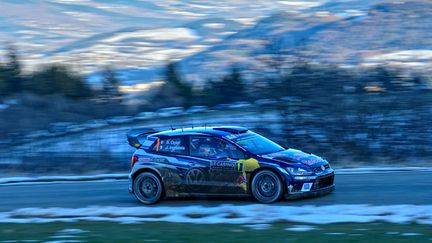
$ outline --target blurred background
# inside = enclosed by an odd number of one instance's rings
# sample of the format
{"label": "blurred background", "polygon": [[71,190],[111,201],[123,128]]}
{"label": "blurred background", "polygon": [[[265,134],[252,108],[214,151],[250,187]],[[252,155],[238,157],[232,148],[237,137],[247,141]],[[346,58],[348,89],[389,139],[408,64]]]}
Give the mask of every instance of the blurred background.
{"label": "blurred background", "polygon": [[400,1],[354,0],[273,1],[269,0],[208,1],[178,0],[152,1],[142,0],[0,0],[0,176],[35,175],[70,175],[121,172],[128,172],[132,148],[127,145],[125,131],[139,127],[167,128],[206,125],[241,125],[252,129],[286,146],[322,155],[336,167],[381,166],[429,166],[432,155],[432,10],[432,2],[425,0]]}

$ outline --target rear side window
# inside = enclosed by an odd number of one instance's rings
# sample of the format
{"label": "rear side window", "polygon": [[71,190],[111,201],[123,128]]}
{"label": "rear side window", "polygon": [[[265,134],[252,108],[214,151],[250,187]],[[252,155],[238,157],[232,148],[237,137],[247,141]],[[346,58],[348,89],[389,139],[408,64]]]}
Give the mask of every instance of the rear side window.
{"label": "rear side window", "polygon": [[221,157],[227,157],[233,159],[244,159],[245,157],[244,153],[237,148],[233,145],[221,140],[216,138],[210,137],[191,136],[190,141],[190,155],[205,158],[215,159]]}
{"label": "rear side window", "polygon": [[188,154],[186,144],[186,138],[184,137],[167,137],[165,138],[157,138],[157,139],[151,150],[158,153],[167,153],[184,155]]}

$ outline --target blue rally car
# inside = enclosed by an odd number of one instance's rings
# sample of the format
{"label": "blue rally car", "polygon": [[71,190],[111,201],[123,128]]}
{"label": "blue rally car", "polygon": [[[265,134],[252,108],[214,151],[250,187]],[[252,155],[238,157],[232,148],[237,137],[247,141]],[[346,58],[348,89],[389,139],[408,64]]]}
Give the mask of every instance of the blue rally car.
{"label": "blue rally car", "polygon": [[243,127],[231,126],[222,126],[218,127],[204,127],[173,129],[166,131],[158,132],[151,129],[137,129],[129,131],[127,135],[129,144],[137,149],[131,158],[131,167],[129,191],[134,194],[139,201],[145,204],[154,204],[164,197],[171,197],[193,195],[201,196],[218,195],[251,195],[261,203],[273,203],[283,198],[295,198],[326,194],[334,190],[334,172],[327,161],[315,155],[294,149],[286,149],[266,138]]}

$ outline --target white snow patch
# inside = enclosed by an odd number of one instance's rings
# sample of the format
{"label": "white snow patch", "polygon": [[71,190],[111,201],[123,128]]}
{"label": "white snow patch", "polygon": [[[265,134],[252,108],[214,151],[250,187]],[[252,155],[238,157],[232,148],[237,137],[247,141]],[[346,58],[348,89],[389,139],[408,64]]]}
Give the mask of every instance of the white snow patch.
{"label": "white snow patch", "polygon": [[204,24],[203,25],[203,26],[208,28],[215,29],[221,29],[225,27],[225,24],[221,23],[206,23]]}
{"label": "white snow patch", "polygon": [[54,239],[58,239],[73,238],[78,238],[81,236],[75,235],[56,235],[48,237]]}
{"label": "white snow patch", "polygon": [[279,4],[286,5],[295,8],[301,9],[305,9],[315,7],[322,5],[322,3],[318,2],[314,2],[296,1],[278,1]]}
{"label": "white snow patch", "polygon": [[405,236],[419,236],[423,234],[419,233],[403,233],[400,235]]}
{"label": "white snow patch", "polygon": [[75,243],[82,242],[84,241],[76,240],[55,240],[53,241],[47,241],[44,243]]}
{"label": "white snow patch", "polygon": [[163,28],[159,29],[147,30],[142,30],[130,32],[119,33],[111,37],[107,38],[102,41],[110,43],[115,43],[130,38],[140,38],[153,41],[168,41],[174,39],[180,41],[192,41],[198,39],[198,36],[196,36],[194,31],[190,29],[186,28]]}
{"label": "white snow patch", "polygon": [[60,231],[57,233],[70,234],[79,234],[88,232],[89,231],[78,229],[65,229]]}
{"label": "white snow patch", "polygon": [[[353,222],[362,223],[378,222],[432,224],[432,205],[392,205],[376,206],[359,204],[355,205],[299,206],[288,206],[253,204],[249,205],[237,205],[223,204],[215,207],[193,206],[186,206],[172,207],[166,206],[148,207],[144,206],[140,207],[91,206],[83,208],[23,208],[8,212],[0,212],[0,222],[17,223],[75,222],[80,221],[106,221],[124,223],[154,222],[158,221],[178,223],[213,224],[225,223],[230,224],[249,224],[253,222],[257,224],[267,224],[275,222],[297,222],[311,224],[324,224]],[[189,215],[198,213],[205,217],[194,218]],[[238,217],[226,217],[233,214]]]}
{"label": "white snow patch", "polygon": [[0,184],[23,183],[33,183],[48,182],[71,181],[79,181],[102,180],[124,179],[128,179],[128,174],[125,174],[119,173],[117,174],[99,174],[95,175],[73,176],[47,176],[25,177],[12,177],[0,178]]}
{"label": "white snow patch", "polygon": [[304,232],[308,231],[317,230],[318,228],[314,226],[308,225],[294,225],[294,226],[286,228],[284,229],[288,231]]}
{"label": "white snow patch", "polygon": [[365,174],[376,173],[380,173],[411,172],[415,171],[418,172],[432,172],[432,167],[397,167],[373,166],[371,167],[347,168],[345,168],[335,169],[335,173],[338,174]]}
{"label": "white snow patch", "polygon": [[270,228],[271,226],[271,224],[253,224],[249,225],[244,225],[245,227],[256,230],[265,230]]}

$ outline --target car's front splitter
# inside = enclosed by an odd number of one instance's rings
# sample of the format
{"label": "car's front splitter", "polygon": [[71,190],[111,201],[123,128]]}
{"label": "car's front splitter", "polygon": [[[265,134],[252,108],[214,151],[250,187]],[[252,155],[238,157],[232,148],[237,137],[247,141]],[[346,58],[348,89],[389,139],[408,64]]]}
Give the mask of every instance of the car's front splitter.
{"label": "car's front splitter", "polygon": [[311,191],[306,192],[302,192],[288,193],[285,195],[285,199],[296,199],[303,198],[320,196],[328,194],[335,190],[335,185],[331,185],[331,186]]}

